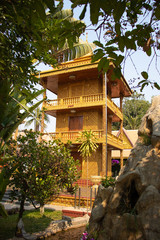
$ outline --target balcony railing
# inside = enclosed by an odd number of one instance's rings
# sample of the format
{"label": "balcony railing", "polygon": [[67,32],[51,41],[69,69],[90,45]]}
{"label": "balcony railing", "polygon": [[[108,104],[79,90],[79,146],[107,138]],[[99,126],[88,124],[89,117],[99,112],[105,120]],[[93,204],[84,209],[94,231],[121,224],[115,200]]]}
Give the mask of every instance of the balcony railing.
{"label": "balcony railing", "polygon": [[[43,139],[47,140],[51,140],[52,138],[55,139],[61,139],[62,142],[67,142],[69,140],[75,143],[78,143],[77,140],[81,135],[82,131],[66,131],[62,132],[58,132],[48,133],[43,133]],[[103,130],[96,130],[92,132],[94,133],[94,134],[97,139],[97,142],[103,142]]]}
{"label": "balcony railing", "polygon": [[[85,95],[76,97],[72,97],[64,98],[53,100],[49,100],[45,102],[45,106],[44,106],[46,110],[57,110],[69,108],[87,107],[91,106],[104,105],[105,103],[105,99],[103,94],[94,94],[92,95]],[[115,114],[121,119],[123,119],[123,117],[122,113],[116,104],[107,96],[107,107]]]}
{"label": "balcony railing", "polygon": [[114,135],[110,133],[107,133],[107,144],[108,144],[117,148],[117,147],[121,149],[123,149],[123,140],[118,137],[117,137]]}
{"label": "balcony railing", "polygon": [[[69,139],[73,144],[78,143],[77,138],[79,138],[81,135],[82,131],[65,131],[63,132],[44,133],[43,135],[43,138],[44,140],[59,139],[63,142],[66,143]],[[118,138],[112,134],[111,133],[107,133],[107,144],[111,145],[117,148],[122,149],[123,147],[123,141],[119,138]],[[97,139],[96,143],[105,143],[106,139],[106,135],[105,135],[103,130],[94,130],[92,131]]]}
{"label": "balcony railing", "polygon": [[76,97],[72,97],[64,98],[53,100],[49,100],[45,102],[45,108],[48,110],[53,110],[69,108],[82,107],[96,105],[100,105],[104,103],[103,94],[94,94],[92,95],[85,95]]}

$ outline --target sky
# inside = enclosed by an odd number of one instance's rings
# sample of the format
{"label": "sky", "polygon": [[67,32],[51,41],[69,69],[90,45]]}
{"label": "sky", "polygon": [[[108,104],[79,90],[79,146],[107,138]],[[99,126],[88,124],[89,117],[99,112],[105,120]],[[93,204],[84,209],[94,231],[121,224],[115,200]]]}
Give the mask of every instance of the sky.
{"label": "sky", "polygon": [[[132,60],[128,58],[125,63],[124,67],[122,70],[122,72],[127,82],[130,84],[130,79],[141,77],[141,72],[144,71],[149,71],[147,70],[151,60],[144,52],[140,51],[138,51],[132,55]],[[150,102],[152,97],[160,94],[160,91],[155,88],[152,89],[151,86],[150,86],[143,88],[142,94],[144,94],[144,98]],[[155,66],[155,62],[154,60],[150,66],[149,72],[152,77],[152,80],[159,82],[160,82],[160,76]],[[92,41],[97,40],[97,36],[95,32],[96,31],[86,29],[86,31],[81,37],[82,40],[86,40],[86,34],[87,32],[89,42],[94,42]],[[55,131],[55,126],[56,122],[55,118],[51,117],[50,118],[50,122],[46,130],[47,132],[51,132]],[[52,68],[41,63],[38,67],[38,70],[42,71],[47,70]],[[90,26],[89,13],[89,9],[87,9],[87,13],[84,19],[86,26]],[[74,11],[74,17],[78,19],[81,12],[81,8],[76,8]],[[64,0],[64,9],[68,9],[70,8],[71,4],[69,0]],[[56,96],[47,92],[47,94],[48,98],[52,100],[56,98]],[[158,63],[157,62],[157,67],[160,72],[160,59]],[[132,89],[140,93],[140,89],[134,88]],[[101,39],[104,44],[103,36]],[[138,85],[135,81],[134,86]],[[131,84],[130,87],[134,87]]]}

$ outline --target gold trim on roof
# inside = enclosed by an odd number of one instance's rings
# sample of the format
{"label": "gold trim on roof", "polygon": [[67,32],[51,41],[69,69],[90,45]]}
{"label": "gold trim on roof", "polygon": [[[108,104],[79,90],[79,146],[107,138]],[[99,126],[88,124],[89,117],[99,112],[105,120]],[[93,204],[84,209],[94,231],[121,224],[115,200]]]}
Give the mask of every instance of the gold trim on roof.
{"label": "gold trim on roof", "polygon": [[97,68],[98,66],[98,64],[96,63],[93,64],[93,63],[89,65],[78,66],[71,68],[66,68],[68,67],[61,69],[56,69],[55,71],[55,69],[48,71],[44,71],[40,73],[40,77],[48,77],[56,75],[58,75],[66,73],[74,72],[83,70]]}
{"label": "gold trim on roof", "polygon": [[[71,61],[62,63],[55,68],[50,70],[45,71],[41,71],[40,74],[40,78],[45,77],[49,77],[51,76],[63,74],[73,72],[90,69],[97,68],[98,66],[98,62],[91,63],[92,54],[88,55],[75,59]],[[131,94],[133,93],[125,79],[123,75],[121,73],[121,79],[126,88]],[[110,64],[111,65],[115,68],[115,66],[111,61]],[[37,75],[37,78],[39,78],[39,75]]]}

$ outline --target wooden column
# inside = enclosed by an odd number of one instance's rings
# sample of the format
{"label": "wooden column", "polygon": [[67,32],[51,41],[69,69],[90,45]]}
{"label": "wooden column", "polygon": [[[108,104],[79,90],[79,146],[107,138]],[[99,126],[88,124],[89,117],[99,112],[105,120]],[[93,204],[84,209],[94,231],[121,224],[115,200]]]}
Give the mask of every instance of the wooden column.
{"label": "wooden column", "polygon": [[103,124],[102,122],[103,128],[103,134],[105,141],[102,145],[102,170],[101,172],[102,176],[106,176],[107,168],[107,163],[106,165],[107,161],[107,100],[106,95],[107,97],[106,92],[106,81],[104,73],[103,75],[103,98],[105,101],[105,103],[102,108],[102,118]]}
{"label": "wooden column", "polygon": [[[44,112],[45,100],[42,105],[42,112],[41,125],[41,133],[45,132],[44,131],[44,119],[45,113]],[[45,90],[43,94],[43,99],[46,99],[46,91],[47,83],[47,79],[44,79],[43,82],[43,87]]]}
{"label": "wooden column", "polygon": [[120,150],[120,168],[124,167],[123,166],[123,150]]}
{"label": "wooden column", "polygon": [[112,176],[112,161],[111,150],[108,149],[107,154],[107,176]]}
{"label": "wooden column", "polygon": [[102,169],[101,174],[102,176],[106,176],[106,158],[107,158],[106,154],[107,150],[106,147],[107,149],[106,143],[103,143],[102,146]]}
{"label": "wooden column", "polygon": [[[123,139],[123,118],[120,122],[120,134],[122,141]],[[120,94],[120,109],[122,113],[122,106],[123,100],[123,96],[124,95]]]}
{"label": "wooden column", "polygon": [[[120,137],[123,142],[123,118],[120,123]],[[123,150],[124,149],[120,150],[120,168],[124,167],[123,166]],[[122,113],[122,108],[123,98],[123,94],[120,94],[120,109]]]}
{"label": "wooden column", "polygon": [[112,119],[113,115],[108,115],[107,124],[107,132],[112,133]]}

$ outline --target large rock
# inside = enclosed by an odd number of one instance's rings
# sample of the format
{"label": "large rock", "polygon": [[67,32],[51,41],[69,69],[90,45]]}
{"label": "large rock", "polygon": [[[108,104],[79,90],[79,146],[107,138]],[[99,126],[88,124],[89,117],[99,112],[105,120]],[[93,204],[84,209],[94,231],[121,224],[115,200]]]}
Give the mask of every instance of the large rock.
{"label": "large rock", "polygon": [[141,136],[145,137],[150,136],[151,138],[152,145],[159,148],[160,146],[160,140],[159,142],[160,134],[160,96],[157,96],[153,98],[151,107],[149,109],[142,119],[142,123],[141,124],[138,132],[139,136]]}
{"label": "large rock", "polygon": [[158,96],[153,99],[151,107],[143,118],[139,131],[139,138],[128,159],[126,164],[122,169],[117,179],[116,184],[114,189],[110,188],[106,189],[100,186],[98,192],[93,208],[89,224],[89,231],[90,237],[95,237],[97,235],[97,240],[160,240],[160,96]]}

